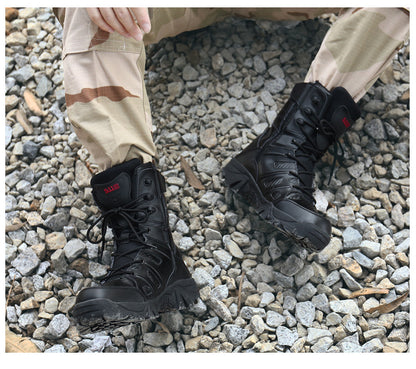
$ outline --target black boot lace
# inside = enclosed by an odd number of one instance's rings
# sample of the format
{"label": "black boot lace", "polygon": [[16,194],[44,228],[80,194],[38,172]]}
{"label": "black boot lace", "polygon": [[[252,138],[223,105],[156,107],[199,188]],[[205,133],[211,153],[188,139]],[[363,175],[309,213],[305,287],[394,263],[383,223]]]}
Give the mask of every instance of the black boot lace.
{"label": "black boot lace", "polygon": [[[113,259],[112,265],[116,264],[115,261],[124,258],[122,263],[116,268],[109,268],[107,274],[101,281],[104,282],[118,275],[126,276],[131,275],[142,280],[150,289],[154,289],[154,285],[150,284],[149,278],[145,278],[127,269],[135,264],[144,264],[148,270],[147,276],[153,276],[152,280],[157,288],[164,282],[158,270],[158,266],[163,262],[163,259],[171,257],[168,249],[156,239],[146,235],[151,229],[145,226],[150,215],[157,210],[145,203],[155,197],[151,194],[141,194],[138,198],[122,206],[103,211],[101,216],[90,226],[87,232],[87,240],[93,243],[100,244],[98,259],[100,262],[106,245],[105,235],[109,224],[113,225],[110,220],[116,216],[120,217],[126,222],[128,232],[125,232],[126,227],[113,227],[114,245],[116,249],[111,255]],[[92,229],[102,220],[101,231],[101,237],[97,240],[93,240],[91,234]],[[124,242],[131,242],[132,238],[136,241],[133,246],[122,252],[117,249],[117,245],[121,245]],[[146,293],[150,292],[148,287]]]}
{"label": "black boot lace", "polygon": [[[319,149],[317,146],[318,135],[324,135],[328,138],[328,142],[333,144],[334,148],[334,152],[330,152],[334,157],[331,168],[328,184],[330,183],[334,172],[337,161],[342,162],[344,155],[344,149],[340,141],[336,137],[336,133],[332,125],[325,119],[320,119],[312,109],[308,108],[301,108],[304,113],[312,120],[312,124],[304,120],[297,121],[300,128],[306,137],[307,141],[310,145],[298,145],[299,150],[304,152],[307,158],[311,154],[314,166],[323,155],[327,148],[323,149]],[[307,124],[315,129],[315,143],[310,136],[305,133],[302,124]],[[313,175],[313,171],[309,174]],[[339,149],[342,152],[339,154]]]}
{"label": "black boot lace", "polygon": [[[307,141],[299,142],[294,137],[291,142],[298,147],[294,152],[286,152],[282,153],[278,152],[275,153],[295,161],[297,163],[298,171],[291,170],[287,173],[295,177],[299,180],[299,184],[291,186],[305,195],[309,202],[315,204],[315,200],[313,196],[313,188],[305,182],[304,177],[314,177],[314,167],[316,163],[323,155],[327,148],[323,149],[318,147],[317,139],[319,135],[325,135],[329,143],[333,143],[334,149],[333,153],[334,159],[331,168],[330,176],[328,181],[328,185],[332,178],[335,168],[336,162],[342,160],[344,156],[344,150],[338,139],[336,139],[336,132],[326,119],[320,119],[311,108],[298,107],[309,119],[297,118],[296,123]],[[278,173],[272,172],[264,179],[271,179],[272,184],[271,187],[278,182],[281,176]],[[305,126],[310,126],[313,130],[313,134],[306,131]],[[272,197],[280,194],[278,190],[272,192]],[[342,152],[339,154],[339,149]]]}

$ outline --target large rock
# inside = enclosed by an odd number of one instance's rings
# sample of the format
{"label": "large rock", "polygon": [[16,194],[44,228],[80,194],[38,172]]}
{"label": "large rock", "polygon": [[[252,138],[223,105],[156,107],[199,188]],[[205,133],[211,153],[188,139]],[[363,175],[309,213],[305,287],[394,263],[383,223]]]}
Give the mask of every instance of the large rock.
{"label": "large rock", "polygon": [[18,255],[17,258],[12,261],[12,265],[18,272],[24,276],[30,275],[38,266],[40,264],[40,260],[36,254],[31,248],[27,248]]}

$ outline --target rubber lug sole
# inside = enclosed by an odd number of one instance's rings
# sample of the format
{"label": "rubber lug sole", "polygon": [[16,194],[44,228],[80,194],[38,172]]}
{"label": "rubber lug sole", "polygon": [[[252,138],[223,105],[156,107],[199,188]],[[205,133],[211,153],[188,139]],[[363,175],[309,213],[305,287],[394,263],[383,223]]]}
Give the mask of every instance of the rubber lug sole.
{"label": "rubber lug sole", "polygon": [[75,319],[81,333],[95,332],[105,330],[112,330],[133,323],[139,323],[144,320],[157,318],[160,314],[171,311],[187,309],[198,299],[199,295],[198,289],[194,280],[191,278],[177,281],[167,288],[163,294],[152,300],[147,301],[138,304],[133,302],[121,303],[104,298],[97,298],[78,303],[74,307],[72,311],[72,315]]}
{"label": "rubber lug sole", "polygon": [[[292,239],[303,247],[314,252],[322,250],[330,241],[330,224],[326,219],[304,208],[290,200],[284,200],[285,205],[280,209],[264,197],[256,182],[251,174],[237,159],[233,158],[223,169],[223,173],[225,180],[225,184],[235,193],[239,195],[254,208],[259,215],[267,222],[275,227],[288,238]],[[291,210],[299,214],[290,214]],[[304,222],[306,216],[310,222]]]}

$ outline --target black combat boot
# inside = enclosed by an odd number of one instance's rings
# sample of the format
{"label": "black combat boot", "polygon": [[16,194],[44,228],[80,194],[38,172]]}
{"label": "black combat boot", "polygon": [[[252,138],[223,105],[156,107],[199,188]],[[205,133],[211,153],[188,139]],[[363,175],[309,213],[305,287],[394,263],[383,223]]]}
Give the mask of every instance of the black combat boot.
{"label": "black combat boot", "polygon": [[314,168],[316,163],[333,143],[338,151],[338,139],[353,123],[360,115],[359,108],[346,90],[340,86],[330,92],[316,81],[315,83],[300,83],[295,86],[288,101],[278,115],[272,126],[268,128],[246,148],[226,165],[223,172],[226,184],[235,192],[240,194],[254,207],[261,217],[275,226],[287,236],[293,238],[304,247],[317,251],[321,250],[330,242],[331,226],[328,220],[316,210],[313,195]]}
{"label": "black combat boot", "polygon": [[196,300],[199,294],[196,285],[184,263],[178,250],[173,241],[168,221],[168,215],[164,196],[165,186],[164,179],[151,162],[143,164],[138,158],[125,163],[117,165],[93,177],[91,181],[94,199],[102,212],[102,217],[96,221],[88,231],[87,239],[93,226],[102,220],[101,253],[104,246],[104,241],[107,225],[112,229],[114,240],[114,249],[111,268],[99,286],[84,289],[78,294],[73,311],[73,315],[81,326],[89,327],[94,331],[102,329],[111,329],[134,322],[156,317],[161,313],[173,310],[186,308]]}

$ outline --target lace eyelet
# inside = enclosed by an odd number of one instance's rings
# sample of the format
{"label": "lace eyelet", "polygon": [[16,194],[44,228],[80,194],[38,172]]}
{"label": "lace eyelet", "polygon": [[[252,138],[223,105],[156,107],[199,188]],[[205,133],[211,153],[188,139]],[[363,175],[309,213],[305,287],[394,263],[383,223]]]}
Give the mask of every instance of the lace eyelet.
{"label": "lace eyelet", "polygon": [[144,184],[147,186],[151,185],[152,184],[152,180],[149,178],[145,178],[144,180]]}
{"label": "lace eyelet", "polygon": [[146,284],[145,283],[142,287],[143,292],[147,295],[145,296],[149,296],[151,295],[153,291],[151,287]]}
{"label": "lace eyelet", "polygon": [[312,98],[312,102],[314,105],[318,105],[320,104],[320,100],[318,96],[313,96]]}

